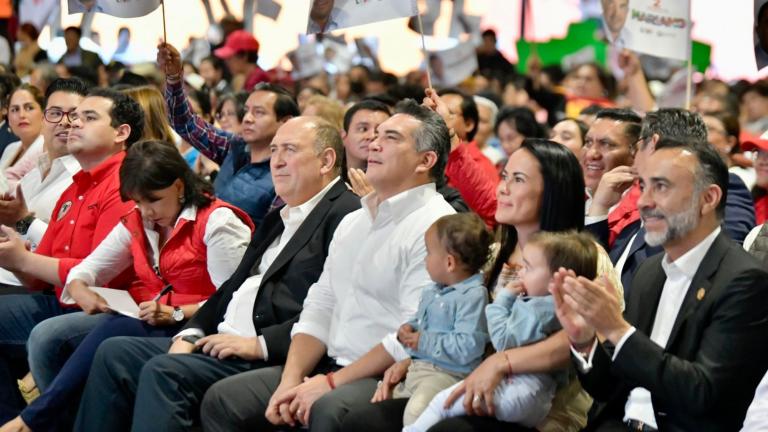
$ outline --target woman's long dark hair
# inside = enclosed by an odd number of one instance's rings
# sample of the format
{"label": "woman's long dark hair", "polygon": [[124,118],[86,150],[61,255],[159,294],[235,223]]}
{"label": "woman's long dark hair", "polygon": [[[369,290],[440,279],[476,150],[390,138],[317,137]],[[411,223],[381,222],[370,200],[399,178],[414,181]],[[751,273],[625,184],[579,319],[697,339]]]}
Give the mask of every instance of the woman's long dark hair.
{"label": "woman's long dark hair", "polygon": [[200,208],[207,206],[212,202],[213,192],[212,185],[194,173],[173,144],[157,140],[148,140],[135,143],[127,152],[119,171],[120,181],[120,193],[122,201],[127,201],[134,197],[152,198],[152,192],[170,187],[177,179],[181,179],[184,185],[184,206],[194,205]]}
{"label": "woman's long dark hair", "polygon": [[[570,150],[564,146],[549,140],[528,138],[517,151],[528,151],[539,162],[544,183],[539,218],[540,230],[552,232],[575,230],[580,231],[584,229],[585,187],[582,170],[579,162]],[[514,226],[501,224],[501,246],[496,259],[486,278],[486,285],[490,290],[494,286],[503,266],[515,250],[518,240],[517,232]]]}

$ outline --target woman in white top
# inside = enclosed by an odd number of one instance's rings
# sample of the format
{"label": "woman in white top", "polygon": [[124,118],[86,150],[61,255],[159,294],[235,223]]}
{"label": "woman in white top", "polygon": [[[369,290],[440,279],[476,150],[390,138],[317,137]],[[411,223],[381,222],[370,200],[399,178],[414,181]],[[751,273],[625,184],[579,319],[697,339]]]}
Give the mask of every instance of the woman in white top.
{"label": "woman in white top", "polygon": [[23,84],[12,92],[9,99],[8,118],[10,128],[20,140],[8,145],[0,158],[0,168],[4,169],[6,179],[12,182],[16,182],[35,166],[33,164],[27,164],[23,167],[14,168],[24,155],[28,155],[27,160],[29,160],[29,156],[35,153],[39,155],[43,152],[43,140],[41,133],[43,118],[43,93],[33,85]]}
{"label": "woman in white top", "polygon": [[[103,340],[116,336],[161,337],[174,335],[184,323],[235,271],[250,241],[253,225],[246,213],[213,197],[212,186],[194,174],[172,144],[160,141],[143,141],[135,144],[129,149],[120,169],[121,195],[124,200],[132,199],[138,207],[125,216],[95,250],[79,264],[70,270],[61,299],[62,303],[77,303],[84,312],[66,314],[43,321],[33,329],[27,344],[30,369],[42,395],[11,422],[15,426],[26,426],[34,430],[50,430],[62,425],[61,413],[66,411],[77,398],[84,385],[96,350]],[[77,318],[70,320],[73,315],[109,312],[113,307],[101,295],[91,288],[110,280],[130,266],[135,270],[136,281],[127,292],[139,306],[136,316],[107,315],[80,341],[70,336],[70,329],[77,326]],[[63,346],[76,349],[61,368]]]}

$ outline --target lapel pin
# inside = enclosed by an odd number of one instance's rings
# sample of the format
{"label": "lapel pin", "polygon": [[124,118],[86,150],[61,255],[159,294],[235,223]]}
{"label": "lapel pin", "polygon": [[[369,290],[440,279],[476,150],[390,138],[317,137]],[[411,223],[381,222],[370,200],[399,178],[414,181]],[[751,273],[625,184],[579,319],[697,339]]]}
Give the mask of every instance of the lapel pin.
{"label": "lapel pin", "polygon": [[701,301],[704,298],[706,291],[704,288],[699,288],[696,295],[697,299],[697,300]]}

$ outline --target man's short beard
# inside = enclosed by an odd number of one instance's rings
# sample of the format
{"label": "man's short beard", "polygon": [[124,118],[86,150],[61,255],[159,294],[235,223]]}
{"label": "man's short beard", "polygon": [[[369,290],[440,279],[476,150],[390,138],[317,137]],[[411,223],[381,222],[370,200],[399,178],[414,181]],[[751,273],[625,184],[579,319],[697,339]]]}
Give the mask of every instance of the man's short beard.
{"label": "man's short beard", "polygon": [[[666,244],[667,243],[682,238],[698,226],[700,219],[699,198],[695,197],[692,201],[688,209],[676,214],[670,215],[663,215],[667,224],[667,228],[661,232],[655,233],[646,230],[645,240],[648,245],[654,247]],[[644,211],[641,208],[641,216],[661,213],[656,210]]]}

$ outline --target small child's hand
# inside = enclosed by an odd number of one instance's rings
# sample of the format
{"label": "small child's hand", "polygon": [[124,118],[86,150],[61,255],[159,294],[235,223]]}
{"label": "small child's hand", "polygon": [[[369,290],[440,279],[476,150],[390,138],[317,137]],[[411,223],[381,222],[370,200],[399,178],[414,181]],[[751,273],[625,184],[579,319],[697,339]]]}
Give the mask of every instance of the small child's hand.
{"label": "small child's hand", "polygon": [[514,280],[509,282],[505,285],[505,289],[512,294],[517,296],[526,294],[525,286],[521,280]]}
{"label": "small child's hand", "polygon": [[401,343],[405,344],[404,340],[412,333],[415,331],[413,328],[410,324],[407,323],[402,325],[401,326],[398,330],[397,334],[397,338]]}
{"label": "small child's hand", "polygon": [[419,340],[420,332],[411,332],[406,335],[401,341],[404,345],[413,350],[418,350],[418,344]]}

